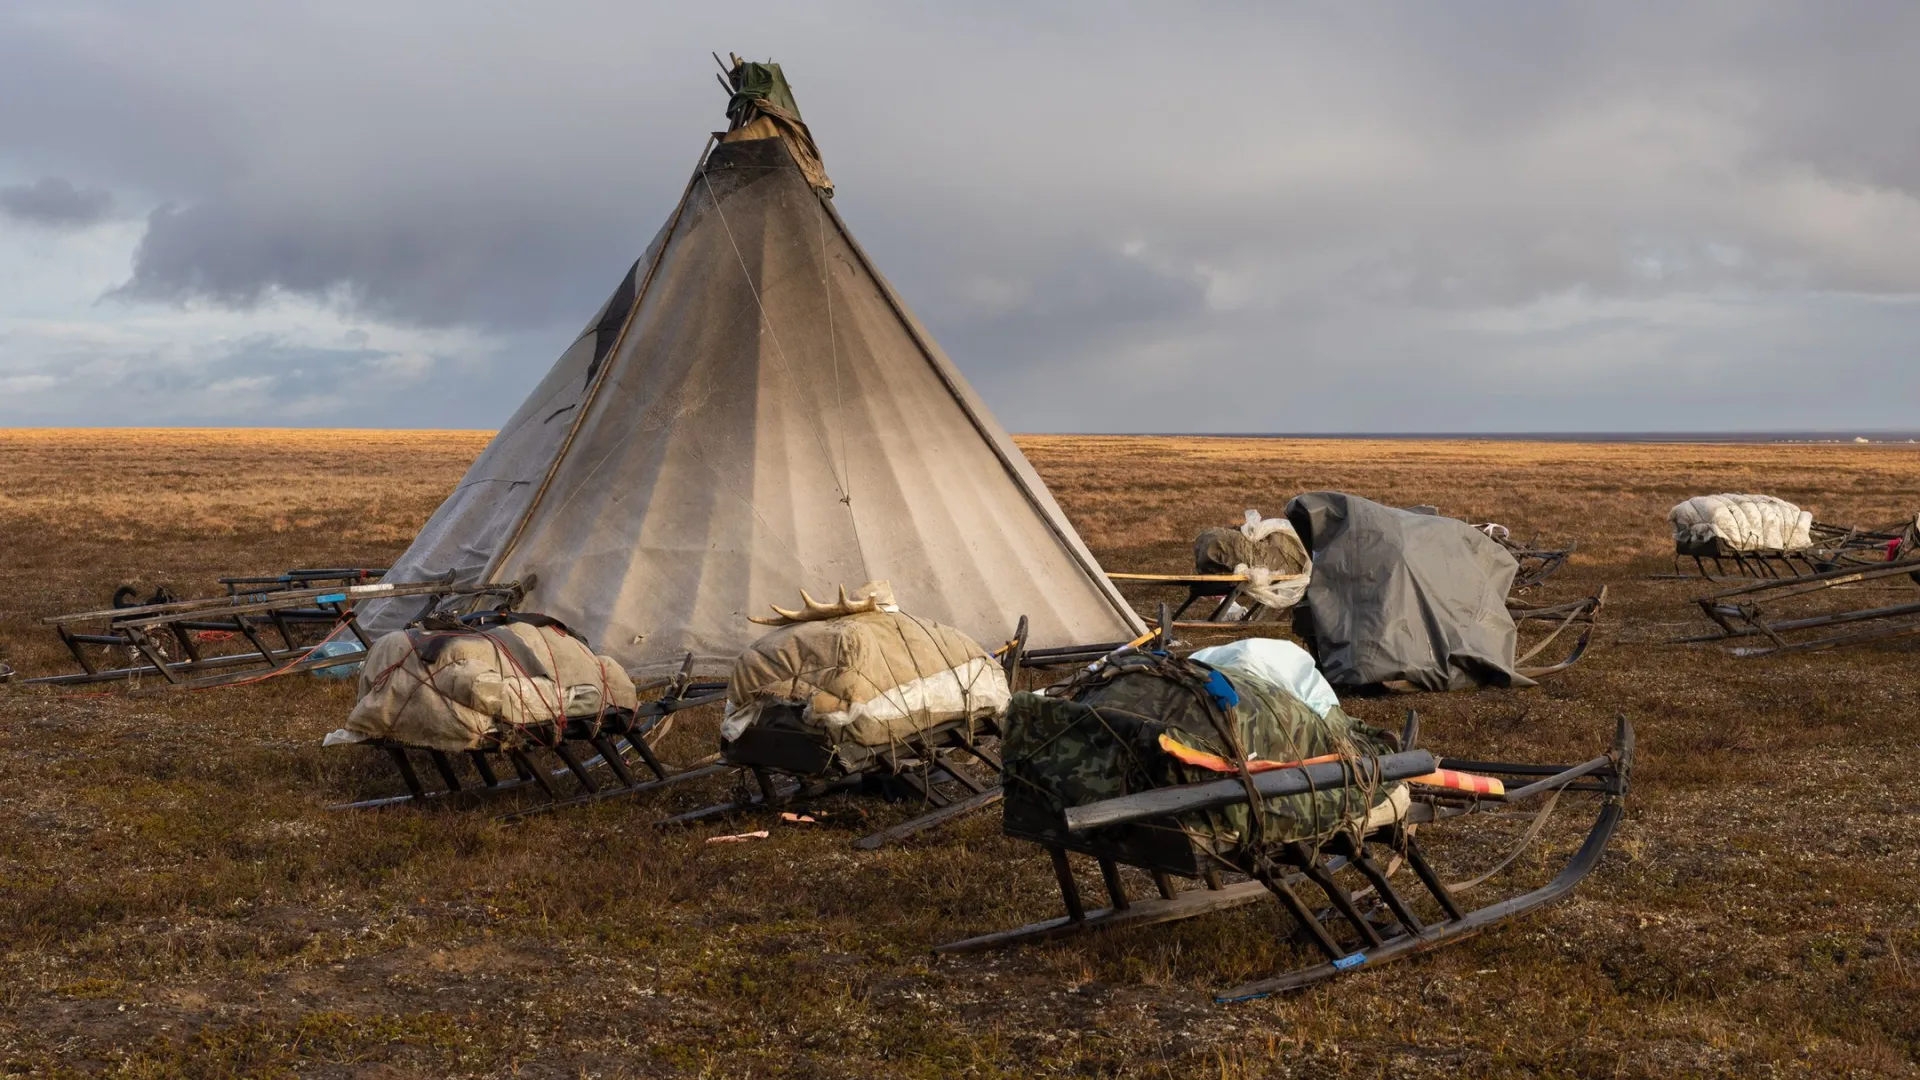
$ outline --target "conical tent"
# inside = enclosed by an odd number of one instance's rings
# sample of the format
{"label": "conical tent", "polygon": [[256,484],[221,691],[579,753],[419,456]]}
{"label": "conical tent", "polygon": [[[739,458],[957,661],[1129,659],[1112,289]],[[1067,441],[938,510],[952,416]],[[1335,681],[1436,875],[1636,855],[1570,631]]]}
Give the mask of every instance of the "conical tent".
{"label": "conical tent", "polygon": [[[392,569],[388,581],[420,580],[452,571],[457,581],[534,581],[523,607],[556,616],[635,672],[676,666],[689,651],[705,669],[727,663],[762,632],[747,616],[871,580],[888,579],[903,608],[993,644],[1027,615],[1034,647],[1130,639],[1143,629],[1016,446],[860,249],[829,202],[826,175],[775,65],[740,64],[733,71],[732,129],[711,147],[663,229],[579,338],[494,439]],[[421,611],[395,600],[366,613],[373,629],[393,628]]]}

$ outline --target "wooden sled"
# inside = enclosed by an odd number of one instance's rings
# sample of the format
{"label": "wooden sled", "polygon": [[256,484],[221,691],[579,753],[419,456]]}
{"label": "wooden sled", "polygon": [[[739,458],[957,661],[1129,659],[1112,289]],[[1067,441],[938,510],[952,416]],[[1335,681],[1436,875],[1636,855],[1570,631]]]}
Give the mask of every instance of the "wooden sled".
{"label": "wooden sled", "polygon": [[[334,805],[331,810],[357,810],[412,805],[468,804],[515,790],[537,792],[541,800],[501,815],[502,820],[514,821],[542,813],[619,797],[636,797],[674,785],[727,772],[727,766],[707,763],[677,770],[661,762],[652,748],[677,712],[719,702],[725,695],[724,684],[691,681],[691,654],[678,676],[645,690],[662,689],[661,696],[632,710],[608,709],[599,715],[523,727],[511,744],[496,738],[481,747],[455,753],[380,738],[363,743],[384,752],[405,787],[404,793]],[[424,758],[431,772],[415,767],[415,758]],[[540,762],[544,756],[558,761],[558,767]],[[422,780],[423,774],[440,782],[434,787]],[[457,767],[462,758],[468,769]]]}
{"label": "wooden sled", "polygon": [[[1214,629],[1275,622],[1283,614],[1239,593],[1249,575],[1230,573],[1208,574],[1194,573],[1110,572],[1106,576],[1118,585],[1155,586],[1187,589],[1187,595],[1171,610],[1175,629]],[[1564,548],[1541,547],[1538,537],[1525,545],[1512,541],[1504,526],[1477,524],[1472,527],[1487,535],[1512,555],[1519,566],[1509,594],[1525,593],[1539,586],[1565,566],[1578,545],[1570,543]],[[1184,617],[1198,605],[1209,612],[1203,618],[1190,620]],[[1236,618],[1226,617],[1237,599],[1245,606]],[[1275,576],[1276,581],[1297,580],[1303,575]]]}
{"label": "wooden sled", "polygon": [[916,817],[854,841],[854,846],[865,851],[907,839],[1000,801],[1000,759],[987,743],[998,738],[999,730],[989,721],[954,721],[847,761],[848,750],[840,750],[841,761],[830,765],[823,757],[817,770],[801,766],[792,746],[774,746],[751,740],[751,731],[733,746],[729,760],[713,769],[734,772],[742,790],[729,800],[664,819],[660,826],[682,825],[744,813],[780,811],[799,802],[857,788],[925,803],[930,809]]}
{"label": "wooden sled", "polygon": [[[778,811],[799,802],[857,788],[924,803],[930,808],[916,817],[855,840],[854,847],[867,851],[907,839],[999,802],[1001,762],[992,746],[1001,734],[992,720],[959,720],[941,724],[884,747],[832,747],[799,731],[748,728],[729,748],[727,762],[715,768],[735,771],[736,795],[729,800],[669,817],[657,823],[664,828],[745,813]],[[994,652],[1012,686],[1027,659],[1028,619],[1022,616],[1011,639]],[[1074,646],[1040,651],[1042,663],[1074,663],[1090,649],[1102,649],[1094,658],[1112,651],[1107,646]]]}
{"label": "wooden sled", "polygon": [[[1907,557],[1898,550],[1906,537],[1907,521],[1871,528],[1834,525],[1815,521],[1810,528],[1811,543],[1807,547],[1793,550],[1771,549],[1735,550],[1717,538],[1702,544],[1676,543],[1673,573],[1654,576],[1665,580],[1703,580],[1717,582],[1746,578],[1773,581],[1796,580],[1853,566],[1870,566],[1887,562],[1890,554]],[[1690,574],[1683,569],[1682,560],[1691,558],[1696,572]],[[1707,562],[1712,562],[1714,570],[1707,570]]]}
{"label": "wooden sled", "polygon": [[[1609,752],[1576,766],[1560,766],[1439,759],[1416,747],[1418,720],[1410,716],[1401,753],[1257,773],[1250,782],[1263,798],[1413,778],[1440,768],[1502,778],[1519,785],[1497,795],[1469,795],[1445,789],[1419,789],[1403,816],[1360,835],[1342,831],[1311,845],[1295,841],[1219,864],[1171,816],[1249,801],[1248,781],[1240,777],[1148,791],[1069,809],[1062,829],[1028,833],[1009,820],[1007,833],[1047,847],[1066,912],[1062,917],[935,946],[935,955],[967,953],[1077,935],[1101,929],[1169,922],[1276,898],[1286,907],[1306,945],[1322,955],[1321,962],[1222,991],[1214,997],[1219,1002],[1241,1001],[1306,987],[1345,973],[1429,951],[1563,897],[1596,867],[1624,812],[1634,748],[1633,727],[1621,717]],[[1449,886],[1426,860],[1420,840],[1438,823],[1566,792],[1598,794],[1600,807],[1580,847],[1552,880],[1539,888],[1476,908],[1467,908],[1460,894],[1475,884]],[[1093,857],[1108,896],[1108,906],[1090,910],[1082,899],[1067,852]],[[1139,901],[1126,895],[1119,868],[1125,864],[1150,873],[1159,896]],[[1389,877],[1395,859],[1405,862],[1421,890],[1409,897]],[[1524,842],[1489,877],[1517,857],[1544,821],[1544,808]],[[1204,886],[1182,889],[1175,880],[1195,878]],[[1246,878],[1228,885],[1221,870]],[[1329,908],[1308,902],[1307,895],[1323,897]]]}
{"label": "wooden sled", "polygon": [[[1764,644],[1732,646],[1729,651],[1738,658],[1755,658],[1786,653],[1814,651],[1897,638],[1920,633],[1920,599],[1795,617],[1781,612],[1779,605],[1839,588],[1877,582],[1899,585],[1904,577],[1920,584],[1920,553],[1897,561],[1848,565],[1787,578],[1757,582],[1697,598],[1696,603],[1717,629],[1713,633],[1676,639],[1669,644],[1727,643],[1750,638],[1764,638]],[[1811,632],[1869,622],[1870,627],[1823,635]]]}
{"label": "wooden sled", "polygon": [[1484,533],[1508,551],[1519,566],[1510,592],[1519,593],[1529,591],[1539,586],[1563,568],[1577,548],[1577,543],[1570,542],[1563,548],[1544,547],[1537,535],[1525,545],[1514,541],[1506,527],[1492,523],[1479,523],[1472,526]]}
{"label": "wooden sled", "polygon": [[[1535,680],[1567,670],[1582,658],[1590,642],[1594,627],[1606,604],[1608,589],[1603,586],[1596,595],[1557,605],[1532,605],[1510,599],[1507,605],[1509,613],[1517,625],[1532,621],[1546,622],[1552,628],[1544,637],[1531,643],[1527,651],[1516,657],[1516,673]],[[1578,626],[1579,632],[1568,652],[1553,664],[1529,666],[1528,662],[1535,659],[1568,629]]]}
{"label": "wooden sled", "polygon": [[[992,721],[942,724],[889,747],[843,749],[838,756],[808,740],[750,730],[732,749],[736,781],[736,794],[730,800],[666,818],[659,826],[681,825],[743,813],[770,812],[831,794],[859,789],[887,797],[925,803],[929,809],[913,818],[856,840],[852,846],[865,851],[902,841],[999,802],[1001,763],[995,748],[1000,732]],[[1165,605],[1161,628],[1130,641],[1029,649],[1027,619],[1023,615],[1010,639],[992,653],[999,660],[1011,686],[1017,687],[1021,670],[1083,665],[1120,651],[1167,639]]]}
{"label": "wooden sled", "polygon": [[[1240,597],[1239,588],[1250,580],[1248,575],[1231,573],[1213,574],[1168,574],[1137,572],[1110,572],[1106,576],[1115,583],[1185,588],[1188,594],[1171,612],[1174,628],[1195,629],[1272,622],[1282,613],[1249,598]],[[1213,601],[1208,613],[1203,619],[1183,620],[1183,616],[1203,601]],[[1225,616],[1237,599],[1245,599],[1244,608],[1238,617],[1230,619]],[[1277,581],[1297,580],[1301,575],[1284,575],[1273,578]]]}
{"label": "wooden sled", "polygon": [[[422,595],[436,602],[447,597],[490,598],[511,608],[522,596],[522,587],[514,582],[467,586],[452,584],[452,574],[433,581],[395,584],[372,580],[385,571],[341,569],[294,571],[271,578],[223,578],[228,595],[47,616],[40,622],[53,625],[82,671],[24,680],[35,685],[71,685],[159,676],[166,684],[197,688],[245,680],[271,668],[277,675],[354,663],[371,643],[357,621],[357,606],[364,601]],[[314,646],[327,639],[349,642],[358,647],[345,653],[313,654]],[[101,666],[101,651],[135,660],[130,666]]]}

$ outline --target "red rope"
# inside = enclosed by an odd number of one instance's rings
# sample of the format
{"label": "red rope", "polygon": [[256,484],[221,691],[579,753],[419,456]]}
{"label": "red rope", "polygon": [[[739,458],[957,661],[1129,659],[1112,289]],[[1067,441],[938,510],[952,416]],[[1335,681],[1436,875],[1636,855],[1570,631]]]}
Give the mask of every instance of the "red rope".
{"label": "red rope", "polygon": [[192,691],[214,690],[256,684],[285,674],[300,663],[312,657],[314,651],[334,640],[338,635],[350,626],[350,617],[343,615],[326,637],[303,653],[290,659],[286,664],[277,669],[252,678],[209,686],[187,687]]}

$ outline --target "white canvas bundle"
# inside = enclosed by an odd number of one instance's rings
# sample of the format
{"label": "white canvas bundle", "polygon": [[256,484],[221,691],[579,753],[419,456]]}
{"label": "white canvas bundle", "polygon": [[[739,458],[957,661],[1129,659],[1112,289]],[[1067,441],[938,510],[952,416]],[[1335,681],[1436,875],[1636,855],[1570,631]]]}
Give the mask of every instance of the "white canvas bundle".
{"label": "white canvas bundle", "polygon": [[792,622],[764,635],[734,660],[722,733],[723,744],[739,739],[768,706],[800,706],[800,719],[827,732],[835,743],[848,742],[866,746],[887,745],[957,720],[979,720],[1000,715],[1009,703],[1010,689],[1004,670],[976,642],[952,628],[895,610],[866,610],[833,618]]}
{"label": "white canvas bundle", "polygon": [[[802,716],[837,735],[845,729],[858,725],[859,730],[916,732],[938,723],[973,715],[997,715],[1006,709],[1011,691],[1002,669],[988,658],[973,658],[960,666],[907,681],[870,700],[849,703],[846,709],[816,712],[809,706]],[[729,702],[721,731],[722,743],[736,740],[759,716],[763,702],[757,701],[737,709]]]}
{"label": "white canvas bundle", "polygon": [[1811,546],[1812,513],[1773,496],[1750,494],[1718,494],[1691,498],[1673,507],[1669,516],[1676,545],[1705,544],[1717,539],[1731,551],[1799,551]]}

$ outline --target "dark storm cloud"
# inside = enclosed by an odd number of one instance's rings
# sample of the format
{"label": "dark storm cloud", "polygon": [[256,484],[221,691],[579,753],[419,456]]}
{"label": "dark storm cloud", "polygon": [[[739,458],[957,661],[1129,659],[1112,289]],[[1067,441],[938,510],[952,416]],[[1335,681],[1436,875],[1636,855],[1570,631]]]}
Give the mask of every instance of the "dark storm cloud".
{"label": "dark storm cloud", "polygon": [[[772,54],[786,64],[853,229],[1013,426],[1206,428],[1228,411],[1252,427],[1412,426],[1436,409],[1477,422],[1511,394],[1513,366],[1552,364],[1565,376],[1525,401],[1538,423],[1630,427],[1668,407],[1605,388],[1591,373],[1667,363],[1682,349],[1692,371],[1725,372],[1787,340],[1863,377],[1902,370],[1901,326],[1920,332],[1909,298],[1920,293],[1920,67],[1920,6],[1849,2],[1229,4],[1177,9],[1129,4],[713,6],[575,0],[531,9],[512,3],[261,5],[230,0],[20,0],[0,12],[0,175],[85,177],[152,215],[119,298],[249,307],[283,293],[316,298],[365,318],[428,327],[477,327],[537,344],[499,386],[529,385],[664,219],[722,105],[706,49]],[[1246,385],[1285,381],[1301,392],[1227,403],[1192,379],[1158,381],[1181,364]],[[1709,379],[1673,390],[1697,415],[1717,401]],[[489,422],[511,410],[516,391],[503,389]]]}
{"label": "dark storm cloud", "polygon": [[81,189],[64,177],[46,176],[31,184],[0,186],[0,212],[23,221],[60,228],[83,227],[97,223],[109,214],[114,203],[110,192],[96,188]]}
{"label": "dark storm cloud", "polygon": [[366,316],[396,321],[437,325],[536,326],[592,310],[591,296],[608,292],[632,258],[632,237],[624,230],[602,235],[573,223],[530,216],[510,199],[493,199],[488,207],[451,195],[444,199],[424,198],[389,215],[370,219],[346,207],[257,205],[234,202],[160,207],[151,213],[146,234],[135,255],[131,280],[115,294],[126,298],[177,301],[199,298],[242,307],[254,304],[271,289],[342,301]]}

